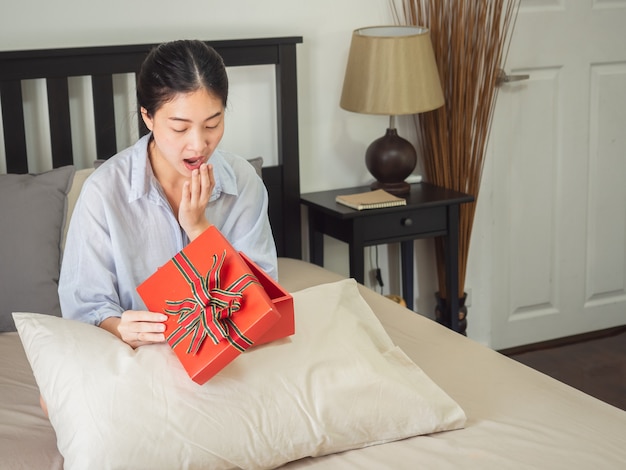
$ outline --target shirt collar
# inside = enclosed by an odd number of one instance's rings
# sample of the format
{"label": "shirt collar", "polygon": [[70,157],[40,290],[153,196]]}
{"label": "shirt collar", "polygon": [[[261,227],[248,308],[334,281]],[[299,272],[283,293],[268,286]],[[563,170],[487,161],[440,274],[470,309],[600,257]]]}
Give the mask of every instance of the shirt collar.
{"label": "shirt collar", "polygon": [[151,188],[150,181],[154,178],[148,157],[148,145],[151,137],[151,133],[140,138],[131,148],[130,163],[131,167],[130,182],[131,186],[129,196],[129,202],[132,202],[151,193]]}
{"label": "shirt collar", "polygon": [[[142,197],[147,197],[151,200],[160,200],[160,194],[158,182],[154,176],[148,157],[148,146],[151,136],[151,132],[138,140],[131,149],[131,188],[129,196],[129,202],[132,202]],[[213,201],[220,197],[222,193],[230,195],[237,196],[238,193],[235,174],[232,167],[226,161],[220,150],[215,150],[208,162],[213,166],[215,185],[210,201]]]}
{"label": "shirt collar", "polygon": [[228,164],[221,151],[217,148],[209,160],[209,162],[213,167],[215,182],[215,187],[210,200],[216,200],[222,193],[230,195],[237,196],[238,192],[235,174],[232,166]]}

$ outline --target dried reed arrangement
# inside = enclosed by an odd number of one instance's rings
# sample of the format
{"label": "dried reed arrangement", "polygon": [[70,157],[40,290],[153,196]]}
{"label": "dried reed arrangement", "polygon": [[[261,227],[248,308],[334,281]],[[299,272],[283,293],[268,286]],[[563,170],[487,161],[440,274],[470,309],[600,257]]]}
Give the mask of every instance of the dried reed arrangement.
{"label": "dried reed arrangement", "polygon": [[[426,180],[441,186],[473,195],[476,200],[472,203],[461,205],[459,227],[459,299],[463,298],[471,233],[484,164],[486,148],[496,100],[498,73],[502,70],[519,5],[519,0],[403,0],[400,8],[391,0],[392,9],[397,23],[429,27],[445,99],[444,106],[434,111],[416,115],[415,120]],[[436,245],[439,294],[442,299],[447,299],[443,240],[437,239]]]}

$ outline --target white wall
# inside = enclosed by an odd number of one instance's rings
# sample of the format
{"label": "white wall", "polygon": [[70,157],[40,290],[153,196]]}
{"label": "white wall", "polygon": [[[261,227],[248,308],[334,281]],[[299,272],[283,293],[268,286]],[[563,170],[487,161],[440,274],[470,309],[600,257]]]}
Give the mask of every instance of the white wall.
{"label": "white wall", "polygon": [[[0,50],[143,43],[155,43],[179,38],[218,39],[287,36],[303,36],[305,42],[298,46],[300,150],[301,158],[301,191],[306,192],[364,184],[372,179],[364,166],[363,157],[367,144],[384,133],[388,121],[384,117],[353,114],[343,110],[338,106],[352,29],[363,26],[393,23],[393,16],[388,2],[384,0],[314,0],[305,1],[283,0],[248,0],[210,1],[190,0],[175,2],[156,0],[110,0],[106,1],[62,0],[49,1],[37,0],[0,0]],[[416,281],[419,286],[417,308],[429,316],[433,310],[436,285],[431,240],[416,242]],[[482,299],[488,299],[487,292],[478,289],[478,283],[472,285],[472,274],[484,282],[481,263],[470,267],[469,285],[473,288],[469,319],[469,336],[489,344],[489,317]],[[390,247],[391,262],[387,264],[387,250],[381,247],[379,257],[385,278],[385,293],[399,292],[397,247]],[[343,243],[327,240],[327,267],[347,275],[347,249]],[[414,139],[410,122],[405,119],[399,123],[400,133]],[[480,253],[471,253],[472,260],[482,260]],[[480,241],[473,248],[480,250]]]}

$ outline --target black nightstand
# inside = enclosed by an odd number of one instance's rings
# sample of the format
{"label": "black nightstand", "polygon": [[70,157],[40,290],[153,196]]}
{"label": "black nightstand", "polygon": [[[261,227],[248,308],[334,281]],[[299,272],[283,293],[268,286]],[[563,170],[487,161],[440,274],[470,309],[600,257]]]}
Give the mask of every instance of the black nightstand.
{"label": "black nightstand", "polygon": [[[427,183],[412,184],[410,193],[407,197],[407,205],[381,209],[375,209],[358,211],[337,203],[335,199],[338,194],[349,194],[368,191],[368,186],[341,189],[302,194],[301,202],[308,207],[310,261],[322,267],[324,255],[323,238],[324,234],[345,242],[349,244],[349,275],[364,284],[364,247],[399,242],[401,246],[402,291],[408,308],[413,309],[414,275],[413,271],[414,239],[445,236],[447,292],[458,292],[458,248],[459,208],[460,204],[474,201],[471,195],[450,190]],[[450,299],[449,306],[450,312],[458,311],[458,299],[456,295]],[[446,315],[453,320],[448,326],[458,332],[458,316]]]}

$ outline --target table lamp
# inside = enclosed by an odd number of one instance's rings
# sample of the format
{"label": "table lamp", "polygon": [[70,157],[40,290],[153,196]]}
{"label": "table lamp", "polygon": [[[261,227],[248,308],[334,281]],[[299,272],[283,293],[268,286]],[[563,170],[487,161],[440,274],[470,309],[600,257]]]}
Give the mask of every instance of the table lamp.
{"label": "table lamp", "polygon": [[365,159],[367,168],[376,180],[370,189],[383,189],[395,195],[407,195],[411,187],[405,180],[413,171],[417,162],[416,150],[410,142],[399,136],[395,127],[395,116],[415,114],[436,109],[445,103],[428,28],[416,26],[376,26],[357,29],[353,32],[340,104],[343,109],[354,112],[367,114],[390,115],[389,126],[384,136],[373,141],[367,149]]}

